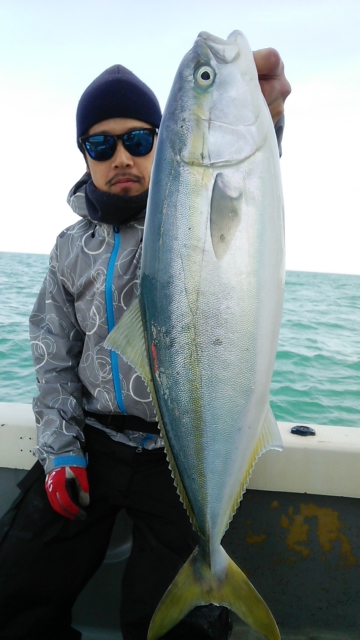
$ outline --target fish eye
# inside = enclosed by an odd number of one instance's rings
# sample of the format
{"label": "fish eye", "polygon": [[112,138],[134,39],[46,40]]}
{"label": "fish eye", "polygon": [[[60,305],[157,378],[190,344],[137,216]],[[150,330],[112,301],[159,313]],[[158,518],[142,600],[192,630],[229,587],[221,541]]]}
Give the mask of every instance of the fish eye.
{"label": "fish eye", "polygon": [[210,66],[205,65],[200,67],[195,71],[194,75],[195,79],[200,86],[205,88],[210,86],[213,84],[215,77],[215,73],[214,69]]}

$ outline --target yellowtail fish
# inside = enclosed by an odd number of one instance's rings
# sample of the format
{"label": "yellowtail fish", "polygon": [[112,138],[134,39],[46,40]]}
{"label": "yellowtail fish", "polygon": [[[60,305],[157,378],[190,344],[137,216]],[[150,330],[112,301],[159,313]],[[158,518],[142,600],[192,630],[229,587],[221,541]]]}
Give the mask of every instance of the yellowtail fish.
{"label": "yellowtail fish", "polygon": [[229,607],[251,627],[270,640],[281,638],[272,614],[255,588],[222,548],[221,541],[238,506],[257,458],[269,448],[282,449],[281,437],[268,400],[281,319],[285,273],[283,203],[278,148],[270,113],[261,92],[252,52],[244,35],[236,30],[224,40],[202,31],[179,66],[166,106],[158,138],[145,225],[139,297],[107,339],[106,346],[119,352],[138,369],[150,389],[177,489],[201,542],[166,592],[153,615],[147,640],[157,640],[196,606],[211,603]]}

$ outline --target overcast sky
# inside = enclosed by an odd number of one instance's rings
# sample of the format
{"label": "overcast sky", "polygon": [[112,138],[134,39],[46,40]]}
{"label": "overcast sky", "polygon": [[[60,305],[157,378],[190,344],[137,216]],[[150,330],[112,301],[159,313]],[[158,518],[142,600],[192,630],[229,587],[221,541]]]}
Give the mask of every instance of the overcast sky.
{"label": "overcast sky", "polygon": [[49,253],[59,232],[78,219],[66,203],[67,192],[83,173],[84,163],[75,143],[75,112],[80,95],[90,82],[107,67],[119,62],[129,68],[153,89],[164,107],[177,67],[199,32],[205,30],[225,39],[234,28],[243,31],[253,49],[271,46],[279,49],[293,91],[286,104],[286,123],[281,164],[285,199],[287,268],[293,270],[360,274],[359,226],[359,0],[138,0],[132,3],[126,0],[0,0],[0,76],[1,89],[0,112],[2,121],[0,163],[2,202],[0,251]]}

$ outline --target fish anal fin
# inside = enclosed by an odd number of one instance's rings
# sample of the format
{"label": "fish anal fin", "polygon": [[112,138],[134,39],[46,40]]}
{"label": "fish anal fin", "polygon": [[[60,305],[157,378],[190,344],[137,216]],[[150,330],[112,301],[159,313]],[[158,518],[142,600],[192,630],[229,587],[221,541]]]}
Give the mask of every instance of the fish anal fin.
{"label": "fish anal fin", "polygon": [[245,575],[230,558],[221,546],[219,548],[223,570],[220,575],[212,573],[201,549],[196,549],[182,568],[164,595],[157,608],[151,621],[148,633],[148,640],[157,640],[174,626],[190,611],[195,607],[212,603],[218,605],[225,606],[232,610],[252,628],[261,633],[269,640],[280,640],[280,636],[277,626],[269,609],[259,594]]}
{"label": "fish anal fin", "polygon": [[261,453],[270,449],[274,449],[283,450],[283,444],[280,432],[274,415],[269,405],[266,413],[264,421],[262,425],[261,432],[262,443],[261,445],[263,448]]}
{"label": "fish anal fin", "polygon": [[258,458],[266,451],[272,449],[283,450],[283,445],[281,435],[275,418],[269,405],[258,436],[252,451],[249,456],[247,465],[243,474],[242,480],[239,486],[239,489],[229,512],[229,519],[224,531],[227,529],[237,509],[248,484],[253,469]]}

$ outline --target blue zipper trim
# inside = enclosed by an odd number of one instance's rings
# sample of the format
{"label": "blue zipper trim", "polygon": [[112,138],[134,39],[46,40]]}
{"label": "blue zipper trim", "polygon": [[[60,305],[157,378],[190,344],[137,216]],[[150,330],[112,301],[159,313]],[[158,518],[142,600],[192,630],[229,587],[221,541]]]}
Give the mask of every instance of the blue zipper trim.
{"label": "blue zipper trim", "polygon": [[78,467],[85,468],[87,467],[87,461],[83,457],[71,455],[66,456],[58,456],[53,459],[54,468],[55,467],[74,466]]}
{"label": "blue zipper trim", "polygon": [[[114,246],[111,254],[109,260],[105,284],[105,299],[107,316],[108,328],[109,333],[114,328],[115,324],[112,289],[113,279],[117,255],[120,247],[120,235],[118,227],[114,227]],[[119,408],[122,413],[126,413],[121,389],[119,363],[117,352],[110,350],[110,357],[115,394],[116,400]]]}
{"label": "blue zipper trim", "polygon": [[145,447],[146,443],[150,440],[152,440],[153,436],[152,434],[146,434],[145,438],[144,438],[140,441],[138,446],[140,446]]}

